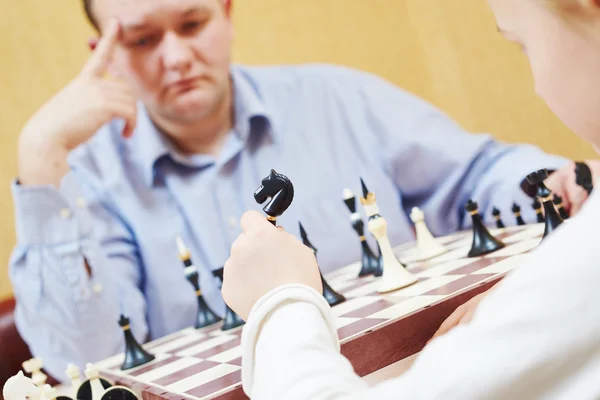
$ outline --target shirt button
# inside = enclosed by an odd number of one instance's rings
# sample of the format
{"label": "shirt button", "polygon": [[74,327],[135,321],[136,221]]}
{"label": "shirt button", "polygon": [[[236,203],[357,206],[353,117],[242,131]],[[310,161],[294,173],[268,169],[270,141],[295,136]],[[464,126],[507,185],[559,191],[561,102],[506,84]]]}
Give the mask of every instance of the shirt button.
{"label": "shirt button", "polygon": [[103,286],[99,283],[97,283],[93,285],[92,290],[97,294],[101,294],[103,290]]}
{"label": "shirt button", "polygon": [[232,216],[233,217],[229,217],[228,222],[230,227],[232,228],[236,228],[238,225],[238,220],[237,218]]}
{"label": "shirt button", "polygon": [[62,209],[61,209],[59,214],[61,218],[65,219],[69,219],[71,216],[71,212],[68,208],[64,208]]}
{"label": "shirt button", "polygon": [[81,197],[79,197],[76,199],[76,203],[79,208],[85,208],[87,204],[86,203],[85,199]]}

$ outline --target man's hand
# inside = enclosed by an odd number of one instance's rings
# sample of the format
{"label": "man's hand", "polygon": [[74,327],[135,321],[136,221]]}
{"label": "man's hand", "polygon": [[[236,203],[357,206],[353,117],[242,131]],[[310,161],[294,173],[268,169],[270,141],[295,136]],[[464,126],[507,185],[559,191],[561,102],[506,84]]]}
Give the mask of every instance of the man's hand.
{"label": "man's hand", "polygon": [[480,302],[489,292],[489,290],[472,298],[457,308],[441,325],[438,330],[430,340],[432,340],[447,333],[458,325],[464,324],[468,324],[471,320]]}
{"label": "man's hand", "polygon": [[114,118],[122,118],[127,122],[123,134],[126,137],[130,136],[136,124],[136,100],[128,84],[106,77],[107,70],[119,41],[120,27],[117,21],[113,21],[100,41],[91,57],[77,77],[52,98],[28,121],[21,134],[19,142],[19,175],[21,183],[44,184],[57,184],[68,170],[66,159],[68,152],[89,139],[105,124]]}
{"label": "man's hand", "polygon": [[254,304],[263,296],[273,289],[286,284],[303,284],[322,292],[322,286],[317,263],[313,252],[294,236],[270,224],[263,215],[256,211],[249,211],[242,216],[241,225],[243,232],[232,245],[230,257],[224,265],[224,275],[222,293],[225,301],[233,311],[246,321]]}
{"label": "man's hand", "polygon": [[[549,189],[563,198],[563,205],[566,211],[573,216],[579,211],[588,197],[587,192],[580,186],[575,183],[575,163],[568,163],[570,164],[552,173],[545,182]],[[600,160],[587,160],[586,163],[590,168],[595,183],[596,177],[600,176]]]}

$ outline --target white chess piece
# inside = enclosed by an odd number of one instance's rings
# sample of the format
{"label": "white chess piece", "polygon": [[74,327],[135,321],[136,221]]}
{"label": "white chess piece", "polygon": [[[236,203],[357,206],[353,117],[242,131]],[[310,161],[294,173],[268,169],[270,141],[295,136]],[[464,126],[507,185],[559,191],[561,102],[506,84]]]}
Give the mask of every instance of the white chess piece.
{"label": "white chess piece", "polygon": [[47,377],[41,370],[43,367],[43,361],[39,358],[33,358],[22,363],[23,368],[27,373],[31,374],[31,378],[36,386],[41,389],[46,383]]}
{"label": "white chess piece", "polygon": [[387,221],[380,215],[375,196],[373,193],[368,193],[367,198],[361,197],[360,200],[369,218],[368,225],[369,230],[377,240],[379,245],[383,262],[383,274],[380,285],[377,291],[381,293],[390,292],[416,283],[418,280],[414,275],[407,271],[405,267],[399,262],[393,251],[387,235]]}
{"label": "white chess piece", "polygon": [[41,394],[41,390],[34,383],[32,379],[24,375],[23,371],[19,371],[19,373],[6,381],[3,387],[3,396],[5,400],[40,400]]}
{"label": "white chess piece", "polygon": [[439,243],[438,243],[429,230],[424,219],[424,214],[418,207],[414,207],[411,212],[410,216],[415,226],[417,242],[418,258],[416,261],[426,260],[445,253],[449,250]]}
{"label": "white chess piece", "polygon": [[84,372],[86,376],[90,381],[91,392],[92,396],[92,400],[101,400],[105,390],[99,378],[99,372],[97,368],[92,364],[88,363]]}
{"label": "white chess piece", "polygon": [[56,400],[57,394],[56,390],[48,384],[46,384],[42,387],[41,394],[42,392],[41,400]]}
{"label": "white chess piece", "polygon": [[77,393],[82,383],[80,377],[80,373],[79,368],[72,364],[68,364],[66,371],[65,371],[67,376],[71,382],[71,395],[72,399],[77,399]]}

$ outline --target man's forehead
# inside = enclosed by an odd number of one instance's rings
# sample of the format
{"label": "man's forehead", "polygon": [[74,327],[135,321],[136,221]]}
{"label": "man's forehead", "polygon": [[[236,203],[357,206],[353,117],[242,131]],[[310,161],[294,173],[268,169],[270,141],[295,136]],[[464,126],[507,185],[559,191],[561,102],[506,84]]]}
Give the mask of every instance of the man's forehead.
{"label": "man's forehead", "polygon": [[154,15],[164,15],[165,12],[176,12],[188,10],[194,8],[213,8],[220,4],[222,0],[96,0],[94,6],[95,11],[100,20],[103,21],[115,17],[124,23],[129,21],[137,23],[146,18],[150,18]]}

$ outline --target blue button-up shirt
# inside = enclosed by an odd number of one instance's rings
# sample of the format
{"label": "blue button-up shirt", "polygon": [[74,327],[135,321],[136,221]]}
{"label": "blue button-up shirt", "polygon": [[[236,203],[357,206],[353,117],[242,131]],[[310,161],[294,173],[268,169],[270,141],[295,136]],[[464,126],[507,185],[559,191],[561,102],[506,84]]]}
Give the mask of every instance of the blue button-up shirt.
{"label": "blue button-up shirt", "polygon": [[[539,168],[559,168],[567,160],[545,154],[533,146],[501,144],[488,135],[470,135],[429,104],[370,74],[324,65],[275,67],[232,67],[235,124],[218,156],[181,154],[153,124],[140,104],[136,133],[130,140],[121,138],[122,121],[113,121],[70,155],[71,172],[63,179],[60,188],[13,185],[18,241],[11,260],[10,273],[18,303],[16,314],[18,328],[36,356],[43,357],[48,372],[61,379],[68,362],[82,366],[122,351],[123,339],[117,321],[121,312],[130,317],[133,334],[140,339],[155,338],[194,325],[197,304],[194,291],[185,277],[176,247],[175,236],[182,236],[201,275],[201,287],[208,303],[221,316],[225,307],[211,270],[224,266],[231,245],[240,232],[239,218],[248,209],[260,209],[252,194],[272,168],[290,178],[295,188],[294,202],[277,223],[295,234],[301,221],[318,251],[318,260],[324,272],[359,260],[360,244],[342,197],[344,187],[360,194],[360,177],[376,195],[381,214],[388,220],[389,238],[394,245],[413,239],[409,214],[414,205],[422,209],[432,233],[441,236],[468,225],[463,206],[469,197],[479,202],[481,213],[489,217],[492,206],[502,209],[506,223],[515,221],[509,209],[515,200],[522,205],[525,218],[534,221],[529,199],[518,187],[526,174]],[[84,267],[86,260],[92,272],[90,277]]]}

